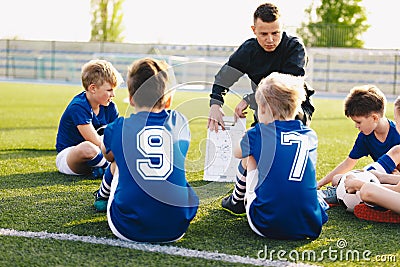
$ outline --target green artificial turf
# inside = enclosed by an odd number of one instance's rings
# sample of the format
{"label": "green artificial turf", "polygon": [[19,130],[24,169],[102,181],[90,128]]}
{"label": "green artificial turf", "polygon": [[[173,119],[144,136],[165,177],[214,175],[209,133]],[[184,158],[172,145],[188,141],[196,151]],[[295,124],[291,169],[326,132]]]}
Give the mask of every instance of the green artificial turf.
{"label": "green artificial turf", "polygon": [[[101,180],[88,177],[72,177],[58,173],[55,166],[55,139],[60,116],[72,97],[82,90],[79,86],[24,84],[20,83],[0,83],[0,158],[0,228],[37,232],[60,233],[88,236],[115,238],[107,226],[106,214],[94,212],[92,192],[98,189]],[[174,98],[174,108],[182,112],[189,119],[192,139],[187,160],[187,173],[188,179],[200,197],[201,205],[185,236],[177,242],[169,245],[182,248],[244,256],[253,258],[276,259],[284,257],[315,265],[333,266],[393,266],[400,261],[399,225],[368,222],[360,220],[340,207],[331,208],[328,212],[329,220],[323,227],[320,237],[315,240],[291,241],[273,240],[259,237],[249,229],[246,217],[233,215],[223,210],[220,205],[221,198],[232,190],[233,183],[203,182],[203,169],[208,110],[208,93],[177,92]],[[220,261],[169,255],[124,248],[70,241],[4,236],[0,236],[0,266],[219,266],[230,266],[234,264]],[[345,158],[352,146],[358,132],[351,120],[343,115],[343,99],[324,99],[314,98],[316,110],[311,126],[317,132],[319,140],[317,173],[319,180]],[[126,117],[131,110],[124,101],[127,96],[127,89],[119,89],[115,99],[121,114]],[[226,115],[232,115],[234,106],[238,101],[237,96],[229,94],[225,108]],[[356,166],[361,167],[372,161],[365,157]],[[387,115],[393,119],[393,105],[389,103]],[[315,259],[304,256],[311,252],[315,253]],[[368,254],[369,260],[360,259],[364,252]],[[253,119],[249,113],[248,124]]]}

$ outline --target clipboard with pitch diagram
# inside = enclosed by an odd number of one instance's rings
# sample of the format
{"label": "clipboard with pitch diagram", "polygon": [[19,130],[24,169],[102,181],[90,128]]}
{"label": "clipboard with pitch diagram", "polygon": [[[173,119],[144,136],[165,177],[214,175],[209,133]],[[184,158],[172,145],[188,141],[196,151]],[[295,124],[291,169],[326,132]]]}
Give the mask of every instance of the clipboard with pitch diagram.
{"label": "clipboard with pitch diagram", "polygon": [[218,132],[208,130],[207,135],[206,150],[204,172],[203,179],[207,181],[228,182],[234,182],[236,174],[237,167],[240,160],[233,156],[233,144],[239,144],[240,140],[245,132],[246,128],[246,118],[240,118],[235,122],[233,117],[224,117],[225,130],[222,130],[220,126]]}

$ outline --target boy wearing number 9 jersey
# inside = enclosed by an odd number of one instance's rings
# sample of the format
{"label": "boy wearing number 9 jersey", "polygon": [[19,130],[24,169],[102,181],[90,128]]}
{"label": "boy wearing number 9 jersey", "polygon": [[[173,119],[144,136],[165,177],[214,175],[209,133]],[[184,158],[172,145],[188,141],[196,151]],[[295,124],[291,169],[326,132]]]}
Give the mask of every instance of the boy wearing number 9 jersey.
{"label": "boy wearing number 9 jersey", "polygon": [[328,207],[324,200],[317,195],[316,178],[317,137],[314,131],[299,120],[295,120],[295,116],[304,95],[303,78],[275,72],[263,79],[256,90],[256,99],[258,106],[259,123],[247,131],[239,144],[234,149],[235,156],[242,159],[239,165],[237,179],[233,193],[222,200],[222,207],[236,213],[246,213],[249,225],[256,234],[269,238],[294,240],[298,239],[317,238],[320,234],[323,225],[328,219],[325,211]]}
{"label": "boy wearing number 9 jersey", "polygon": [[164,62],[149,58],[145,58],[134,62],[129,68],[127,78],[130,104],[135,108],[136,113],[127,118],[119,118],[105,129],[102,150],[108,160],[112,162],[111,167],[106,170],[99,190],[96,195],[95,207],[99,212],[106,208],[108,223],[114,235],[124,240],[144,242],[171,242],[180,239],[185,233],[191,221],[195,217],[199,203],[198,197],[186,180],[185,169],[185,159],[189,145],[190,137],[189,125],[185,117],[177,111],[165,110],[171,106],[172,92],[167,92],[168,80],[168,65]]}

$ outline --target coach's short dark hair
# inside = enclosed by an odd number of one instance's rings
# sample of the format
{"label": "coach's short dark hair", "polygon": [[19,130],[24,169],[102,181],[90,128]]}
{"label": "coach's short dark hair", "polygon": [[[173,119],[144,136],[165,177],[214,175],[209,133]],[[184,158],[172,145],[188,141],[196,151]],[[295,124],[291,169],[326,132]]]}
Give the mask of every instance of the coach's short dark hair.
{"label": "coach's short dark hair", "polygon": [[278,7],[273,4],[269,3],[266,3],[259,6],[254,13],[254,24],[259,17],[263,22],[268,22],[268,23],[276,21],[281,15]]}

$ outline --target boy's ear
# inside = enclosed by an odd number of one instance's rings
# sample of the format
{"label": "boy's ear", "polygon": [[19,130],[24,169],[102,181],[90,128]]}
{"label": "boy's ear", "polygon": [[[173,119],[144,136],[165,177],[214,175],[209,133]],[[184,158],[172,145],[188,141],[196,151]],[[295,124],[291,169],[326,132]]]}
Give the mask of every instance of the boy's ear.
{"label": "boy's ear", "polygon": [[265,114],[266,112],[266,106],[264,105],[260,105],[259,107],[262,114]]}
{"label": "boy's ear", "polygon": [[95,93],[96,85],[94,84],[90,84],[87,90],[92,93]]}
{"label": "boy's ear", "polygon": [[378,114],[374,113],[372,115],[374,121],[378,121],[380,118],[380,116]]}
{"label": "boy's ear", "polygon": [[129,101],[131,106],[135,107],[135,103],[133,99],[133,96],[129,96]]}

